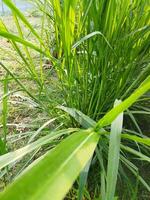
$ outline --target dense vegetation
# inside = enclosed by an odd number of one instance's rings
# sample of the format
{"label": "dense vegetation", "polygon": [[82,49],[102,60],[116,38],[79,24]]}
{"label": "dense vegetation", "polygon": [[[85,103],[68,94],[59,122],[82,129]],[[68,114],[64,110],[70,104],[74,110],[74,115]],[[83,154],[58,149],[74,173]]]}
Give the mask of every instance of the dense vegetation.
{"label": "dense vegetation", "polygon": [[[4,184],[0,199],[6,200],[41,199],[76,199],[80,200],[85,199],[113,200],[118,199],[149,199],[150,189],[150,180],[148,175],[150,158],[149,122],[150,106],[149,108],[150,70],[149,55],[150,27],[149,20],[150,14],[147,0],[84,0],[80,1],[76,0],[37,0],[33,2],[36,12],[32,13],[38,20],[38,24],[32,24],[28,18],[15,5],[11,0],[2,0],[12,12],[13,28],[10,28],[3,18],[0,22],[0,42],[7,41],[8,48],[1,45],[0,50],[1,59],[0,64],[2,74],[0,94],[0,100],[2,109],[0,121],[0,167],[1,171],[0,176]],[[10,125],[15,116],[21,116],[23,121],[23,115],[30,116],[26,126],[20,131]],[[22,99],[21,105],[17,104],[17,109],[12,106],[13,97]],[[11,63],[7,62],[11,57]]]}

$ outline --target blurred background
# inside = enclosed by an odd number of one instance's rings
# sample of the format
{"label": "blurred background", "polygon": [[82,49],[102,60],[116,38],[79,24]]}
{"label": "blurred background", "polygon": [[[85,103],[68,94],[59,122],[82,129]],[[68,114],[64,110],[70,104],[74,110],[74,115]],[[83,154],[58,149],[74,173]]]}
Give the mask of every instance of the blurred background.
{"label": "blurred background", "polygon": [[[17,6],[20,10],[21,8],[21,11],[25,11],[33,6],[31,4],[29,1],[25,0],[13,0],[13,1]],[[8,6],[7,8],[3,2],[3,0],[0,0],[0,15],[3,16],[1,15],[6,15],[10,14],[10,9],[9,11]]]}

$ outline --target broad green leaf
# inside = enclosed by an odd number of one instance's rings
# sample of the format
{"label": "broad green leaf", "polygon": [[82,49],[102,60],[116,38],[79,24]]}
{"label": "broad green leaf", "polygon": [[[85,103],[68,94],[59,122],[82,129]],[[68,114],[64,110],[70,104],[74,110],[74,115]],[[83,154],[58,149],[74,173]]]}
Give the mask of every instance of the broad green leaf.
{"label": "broad green leaf", "polygon": [[[96,122],[86,115],[82,113],[83,112],[77,110],[77,109],[65,107],[63,106],[58,106],[58,108],[59,108],[66,112],[67,113],[77,121],[82,127],[87,128],[93,127],[96,123]],[[79,187],[78,196],[78,200],[81,200],[83,195],[84,188],[86,184],[87,179],[90,166],[91,162],[91,160],[90,160],[82,171],[79,178]]]}
{"label": "broad green leaf", "polygon": [[[115,192],[117,180],[118,170],[119,166],[120,154],[120,148],[121,134],[123,122],[123,113],[120,113],[117,118],[112,122],[111,129],[110,137],[109,142],[108,162],[107,171],[107,176],[106,181],[107,179],[106,196],[106,200],[113,200],[115,196]],[[115,102],[115,106],[119,105],[122,102],[117,100]]]}
{"label": "broad green leaf", "polygon": [[51,199],[56,200],[62,200],[71,187],[80,172],[85,166],[92,156],[96,146],[99,139],[99,135],[91,130],[90,128],[89,130],[77,132],[68,137],[59,144],[56,148],[51,151],[41,160],[13,183],[0,195],[0,200],[8,200],[12,199],[19,200],[25,199],[32,200],[34,199],[47,200]]}

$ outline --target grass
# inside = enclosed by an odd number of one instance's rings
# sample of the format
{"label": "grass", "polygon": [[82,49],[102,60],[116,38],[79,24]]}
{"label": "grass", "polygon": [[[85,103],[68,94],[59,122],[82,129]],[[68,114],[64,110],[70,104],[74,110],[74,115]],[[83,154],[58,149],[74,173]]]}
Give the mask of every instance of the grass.
{"label": "grass", "polygon": [[[12,18],[3,18],[0,24],[1,41],[7,46],[2,46],[0,54],[2,60],[1,64],[3,76],[1,82],[3,88],[1,100],[3,106],[2,125],[1,149],[4,145],[8,152],[0,157],[1,176],[6,184],[12,182],[1,195],[0,199],[21,198],[17,192],[19,186],[25,198],[32,199],[48,199],[49,195],[56,199],[70,198],[87,199],[113,199],[117,198],[122,199],[142,199],[140,189],[150,191],[150,187],[142,170],[140,174],[139,163],[149,163],[149,148],[150,142],[148,135],[140,125],[144,114],[147,121],[149,117],[149,108],[148,104],[150,83],[149,78],[150,67],[149,62],[149,34],[149,15],[147,1],[125,1],[120,2],[112,1],[95,2],[90,0],[64,2],[47,0],[43,2],[36,0],[35,4],[39,10],[37,17],[25,17],[10,0],[3,1],[12,10]],[[115,99],[121,99],[122,103],[112,109]],[[63,110],[73,118],[72,123]],[[73,126],[80,128],[63,129]],[[125,191],[118,186],[120,182]],[[10,19],[12,27],[7,24]],[[66,193],[72,188],[70,192],[66,197]],[[136,185],[131,182],[135,179]],[[40,26],[34,26],[36,22]],[[33,188],[34,183],[37,187]],[[51,173],[48,172],[51,167]]]}
{"label": "grass", "polygon": [[[56,79],[55,72],[51,69],[43,69],[46,77],[46,82],[47,86],[52,85],[47,90],[46,97],[47,95],[47,100],[42,92],[39,97],[48,105],[48,111],[42,112],[35,100],[30,98],[23,90],[17,82],[10,76],[8,78],[8,91],[3,92],[4,84],[6,85],[5,72],[1,66],[1,71],[2,75],[0,84],[1,84],[0,88],[1,92],[1,98],[7,95],[3,100],[4,104],[8,104],[10,112],[6,113],[6,107],[5,110],[3,119],[1,118],[1,136],[4,135],[2,132],[7,130],[9,134],[7,137],[7,144],[4,140],[4,148],[2,154],[6,153],[5,146],[6,144],[8,147],[8,151],[13,151],[22,146],[26,145],[29,139],[43,124],[56,116],[56,109],[51,109],[55,107],[54,98],[60,98],[58,94],[58,80]],[[1,62],[9,68],[9,69],[23,86],[27,88],[27,91],[31,91],[31,93],[38,95],[39,91],[39,87],[35,81],[28,73],[22,62],[20,62],[19,58],[15,52],[14,52],[10,42],[5,40],[2,38],[0,39],[1,47],[0,55],[1,59]],[[7,183],[11,181],[19,172],[26,164],[32,155],[33,154],[35,158],[38,153],[35,154],[33,153],[27,157],[16,166],[12,168],[13,174],[9,171],[6,177],[6,182]],[[10,31],[13,31],[13,33],[17,33],[17,29],[14,29],[13,18],[12,16],[6,16],[2,18],[4,23],[8,25]],[[63,119],[60,124],[58,119],[57,123],[54,122],[46,126],[42,133],[46,133],[47,131],[57,127],[62,124],[63,126]],[[28,18],[31,24],[37,24],[41,21],[39,17],[33,17],[29,16]],[[36,63],[39,63],[39,57],[33,52],[32,56],[33,56]],[[24,34],[28,35],[30,33],[22,26]],[[27,36],[33,41],[35,40],[32,35]],[[36,30],[38,31],[40,27],[35,26]],[[2,187],[4,187],[3,181],[5,182],[2,178]],[[51,99],[52,95],[54,99]],[[7,116],[7,122],[5,121]],[[53,76],[50,75],[53,74]],[[1,101],[2,104],[2,98]]]}
{"label": "grass", "polygon": [[[148,30],[149,32],[148,9],[147,2],[143,0],[141,4],[137,1],[130,3],[130,1],[124,1],[120,3],[105,1],[94,4],[93,1],[82,1],[79,5],[78,1],[74,1],[74,3],[68,3],[60,5],[59,1],[53,2],[52,6],[48,0],[47,4],[54,9],[54,21],[56,44],[58,55],[63,65],[58,65],[58,73],[64,87],[64,91],[66,103],[70,107],[75,107],[96,120],[100,117],[102,113],[108,111],[112,106],[115,99],[125,99],[150,72],[148,55],[149,51],[148,43],[149,39]],[[122,14],[119,10],[123,10]]]}
{"label": "grass", "polygon": [[[72,185],[75,179],[79,174],[79,173],[85,166],[87,162],[91,157],[96,146],[100,138],[101,142],[102,135],[106,135],[110,134],[103,129],[99,129],[95,128],[99,125],[93,125],[93,127],[86,130],[75,130],[75,133],[68,137],[64,140],[52,150],[47,153],[42,159],[36,161],[36,166],[33,162],[27,171],[21,175],[6,191],[6,192],[2,194],[1,198],[10,199],[10,197],[16,198],[21,198],[22,194],[26,198],[33,198],[33,196],[36,198],[46,199],[50,196],[56,199],[62,199]],[[40,140],[25,147],[24,148],[8,154],[1,157],[1,168],[8,164],[13,162],[35,148],[36,148],[35,143],[42,145],[41,140],[45,143],[50,142],[50,138],[54,136],[54,137],[58,137],[58,132],[56,131],[53,133],[49,134],[50,137],[47,141],[44,142],[42,137]],[[129,103],[122,102],[109,112],[116,113],[117,107],[122,109],[118,109],[118,114],[119,114],[130,106],[130,101],[135,97],[134,101],[141,95],[148,90],[150,86],[149,82],[146,82],[133,94],[125,101]],[[144,160],[149,162],[149,157],[127,146],[121,145],[122,150],[124,150],[139,157]],[[116,129],[116,122],[118,126],[118,119],[112,126],[112,134],[116,135],[120,134],[122,126],[120,123],[120,127]],[[116,117],[115,113],[111,119],[109,119],[109,113],[99,121],[107,121],[107,116],[110,124]],[[108,191],[106,191],[106,197],[108,194],[108,198],[113,199],[115,194],[110,193],[109,186],[108,187]],[[20,197],[16,192],[18,188],[22,189],[22,193]],[[110,173],[113,168],[108,168],[108,178]],[[33,183],[32,182],[36,183],[37,188],[31,187]],[[106,183],[109,184],[113,182],[110,178],[110,183],[108,179]],[[63,129],[61,134],[66,134],[66,131]],[[39,172],[44,170],[42,169],[46,169],[46,171],[40,174]],[[51,166],[51,175],[49,172],[49,166]],[[45,184],[41,187],[41,180]],[[55,189],[57,188],[58,193],[54,193]],[[109,158],[111,163],[112,156]],[[146,188],[146,184],[144,181],[143,183]],[[62,182],[64,183],[64,187],[62,187]],[[36,177],[39,173],[38,180]],[[22,151],[22,155],[18,153]],[[123,159],[127,159],[123,156],[122,154]],[[86,120],[88,123],[88,116]],[[44,177],[49,175],[46,179]],[[28,186],[26,190],[23,189]],[[65,152],[62,154],[62,150]],[[54,163],[49,165],[49,163]],[[116,139],[118,140],[118,136]],[[117,176],[117,170],[116,173]]]}

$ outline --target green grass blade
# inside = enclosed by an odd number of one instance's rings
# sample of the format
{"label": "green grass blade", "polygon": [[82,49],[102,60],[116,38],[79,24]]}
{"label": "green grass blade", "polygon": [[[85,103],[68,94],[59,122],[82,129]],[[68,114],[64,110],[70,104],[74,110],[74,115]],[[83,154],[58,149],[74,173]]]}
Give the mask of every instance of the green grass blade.
{"label": "green grass blade", "polygon": [[31,143],[35,138],[36,137],[37,137],[44,128],[56,120],[56,118],[53,118],[49,120],[42,125],[31,137],[28,142],[29,143]]}
{"label": "green grass blade", "polygon": [[[90,130],[85,131],[81,131],[73,134],[64,140],[63,142],[50,152],[39,162],[19,178],[11,185],[0,195],[0,199],[6,200],[15,199],[28,199],[28,200],[32,199],[49,200],[49,199],[62,200],[72,185],[82,169],[83,169],[93,154],[99,138],[98,134]],[[19,194],[18,192],[19,189]]]}
{"label": "green grass blade", "polygon": [[[117,180],[118,170],[119,166],[120,154],[120,146],[121,134],[123,122],[123,113],[122,113],[112,122],[111,129],[109,144],[108,162],[107,171],[107,176],[106,180],[107,185],[106,190],[106,200],[113,200],[114,198]],[[117,100],[115,103],[115,106],[119,105],[122,102]]]}
{"label": "green grass blade", "polygon": [[102,151],[103,147],[98,148],[97,146],[96,151],[96,155],[100,165],[101,171],[100,173],[101,177],[101,185],[100,190],[101,192],[100,197],[101,195],[101,200],[105,200],[106,190],[106,168],[104,166],[104,156]]}
{"label": "green grass blade", "polygon": [[44,54],[42,55],[46,55],[46,53],[41,49],[32,43],[21,38],[15,35],[5,31],[0,30],[0,36],[4,37],[5,38],[13,41],[16,42],[20,43],[37,51],[38,52]]}
{"label": "green grass blade", "polygon": [[150,138],[143,138],[133,135],[127,134],[123,134],[121,135],[122,139],[126,139],[139,143],[149,146],[150,146]]}
{"label": "green grass blade", "polygon": [[19,159],[20,159],[27,154],[33,151],[34,150],[35,150],[43,145],[44,145],[57,138],[65,134],[69,134],[77,130],[78,129],[66,129],[68,130],[64,130],[52,132],[48,135],[43,137],[32,143],[27,145],[26,146],[19,149],[13,152],[10,152],[4,155],[0,156],[0,169],[1,169],[10,164],[18,160]]}
{"label": "green grass blade", "polygon": [[139,177],[139,172],[137,167],[131,162],[123,156],[121,156],[121,160],[125,165],[137,179],[137,175],[139,179],[139,180],[148,191],[150,192],[150,187],[148,183],[140,176]]}
{"label": "green grass blade", "polygon": [[131,113],[129,109],[127,109],[127,113],[133,123],[137,130],[141,135],[143,135],[142,131],[139,126],[137,121],[133,114]]}
{"label": "green grass blade", "polygon": [[0,140],[0,155],[4,155],[2,154],[6,153],[6,147],[5,143],[2,139],[1,137]]}
{"label": "green grass blade", "polygon": [[146,68],[141,72],[135,80],[125,92],[122,97],[123,99],[130,91],[131,90],[142,80],[142,82],[144,77],[149,75],[150,73],[150,64],[148,64]]}
{"label": "green grass blade", "polygon": [[78,200],[82,200],[83,198],[84,191],[87,181],[89,170],[91,163],[91,158],[88,163],[87,163],[85,167],[80,174],[79,179],[79,183],[78,196]]}
{"label": "green grass blade", "polygon": [[1,104],[3,104],[2,108],[3,106],[2,112],[2,116],[3,132],[3,139],[4,137],[3,143],[5,147],[4,148],[4,152],[2,153],[6,153],[7,151],[7,139],[6,139],[8,132],[7,124],[8,112],[8,95],[7,97],[8,91],[8,74],[6,71],[6,75],[4,81],[4,96],[5,96],[2,101],[3,103]]}
{"label": "green grass blade", "polygon": [[58,106],[58,108],[66,112],[67,113],[77,121],[82,127],[87,128],[94,127],[95,124],[96,126],[96,122],[86,115],[82,113],[83,112],[77,110],[77,109],[65,107],[63,106]]}
{"label": "green grass blade", "polygon": [[122,149],[134,155],[139,157],[141,160],[145,161],[150,162],[150,157],[147,156],[142,153],[137,151],[134,149],[124,145],[121,145],[121,149]]}
{"label": "green grass blade", "polygon": [[93,32],[87,35],[82,38],[77,42],[74,44],[72,48],[73,48],[73,49],[78,47],[80,45],[85,41],[97,35],[98,35],[104,38],[105,41],[112,51],[114,51],[108,40],[106,38],[101,32],[97,31]]}
{"label": "green grass blade", "polygon": [[38,39],[41,43],[43,43],[39,35],[31,25],[23,14],[21,11],[20,13],[20,11],[11,0],[3,0],[4,3],[11,9],[14,14],[15,12],[15,15],[19,17],[22,21],[30,30]]}
{"label": "green grass blade", "polygon": [[31,92],[29,92],[19,79],[17,79],[15,75],[2,63],[0,61],[0,64],[7,73],[10,74],[10,75],[22,89],[34,100],[35,100],[36,103],[40,104],[39,100],[34,96],[33,96]]}
{"label": "green grass blade", "polygon": [[101,119],[99,121],[96,126],[96,129],[99,129],[110,124],[119,114],[128,108],[134,103],[135,103],[138,98],[140,97],[146,92],[150,89],[150,76],[149,76],[134,93],[120,104],[111,110]]}

